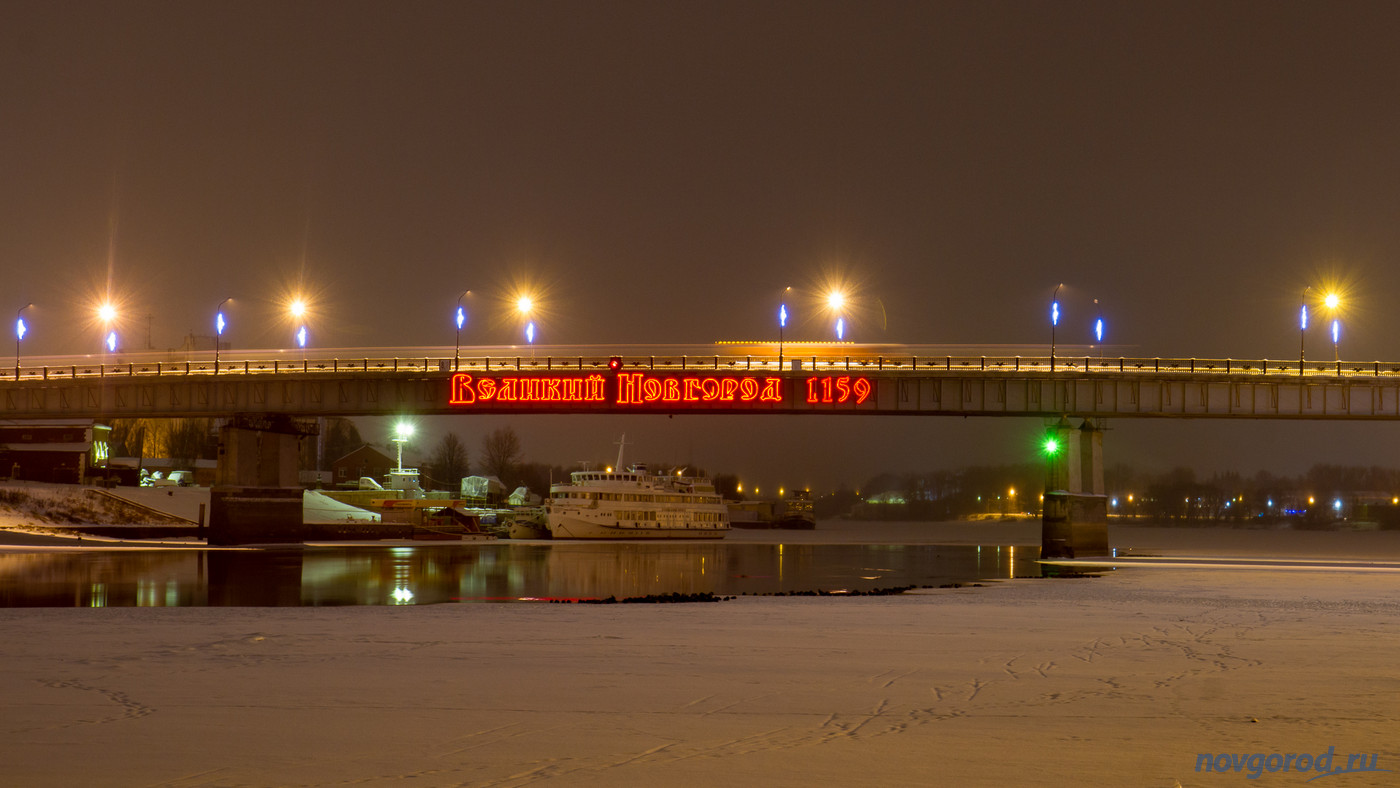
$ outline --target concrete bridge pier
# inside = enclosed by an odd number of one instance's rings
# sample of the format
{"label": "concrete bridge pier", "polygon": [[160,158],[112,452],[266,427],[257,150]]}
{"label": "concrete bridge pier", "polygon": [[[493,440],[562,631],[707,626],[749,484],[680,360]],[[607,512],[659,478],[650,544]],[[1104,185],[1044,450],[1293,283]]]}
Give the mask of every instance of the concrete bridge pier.
{"label": "concrete bridge pier", "polygon": [[239,415],[221,428],[215,486],[211,490],[208,541],[209,545],[227,545],[300,541],[303,521],[302,492],[298,476],[301,440],[317,433],[315,424],[280,415],[262,416]]}
{"label": "concrete bridge pier", "polygon": [[1103,431],[1087,418],[1076,428],[1064,417],[1047,429],[1044,445],[1047,464],[1042,520],[1042,558],[1069,558],[1108,554],[1107,521],[1107,502],[1103,473]]}

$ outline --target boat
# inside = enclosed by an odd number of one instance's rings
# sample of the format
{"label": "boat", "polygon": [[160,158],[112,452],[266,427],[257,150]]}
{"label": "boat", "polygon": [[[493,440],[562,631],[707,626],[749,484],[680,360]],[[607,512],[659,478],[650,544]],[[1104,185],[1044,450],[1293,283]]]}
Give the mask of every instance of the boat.
{"label": "boat", "polygon": [[775,508],[775,516],[774,527],[782,529],[813,530],[816,526],[816,520],[814,512],[814,505],[809,493],[804,490],[792,491],[790,496],[780,501]]}
{"label": "boat", "polygon": [[807,491],[795,491],[790,496],[775,500],[732,501],[727,503],[732,527],[751,529],[795,529],[810,530],[816,527],[813,503]]}
{"label": "boat", "polygon": [[702,476],[686,476],[683,470],[654,473],[641,463],[622,469],[622,451],[620,447],[617,466],[604,471],[573,471],[567,483],[551,485],[546,508],[548,527],[554,539],[723,539],[730,529],[728,509],[711,480]]}

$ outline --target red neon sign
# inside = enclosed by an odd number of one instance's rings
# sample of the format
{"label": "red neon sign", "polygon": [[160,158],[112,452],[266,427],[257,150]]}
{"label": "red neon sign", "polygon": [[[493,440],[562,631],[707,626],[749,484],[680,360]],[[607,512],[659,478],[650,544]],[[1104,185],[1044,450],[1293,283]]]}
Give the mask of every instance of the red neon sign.
{"label": "red neon sign", "polygon": [[600,373],[584,377],[572,376],[510,376],[474,378],[468,373],[455,373],[451,380],[450,405],[468,405],[480,403],[605,403],[604,385],[605,379]]}
{"label": "red neon sign", "polygon": [[[645,372],[620,372],[615,374],[474,376],[468,373],[457,373],[451,376],[449,404],[461,406],[483,406],[580,405],[628,410],[674,406],[721,409],[774,408],[787,403],[785,378],[772,376],[726,375],[658,375]],[[810,405],[863,405],[874,392],[873,383],[868,377],[836,376],[814,376],[805,378],[805,402]]]}
{"label": "red neon sign", "polygon": [[855,405],[863,404],[869,397],[872,392],[872,386],[870,380],[864,377],[839,376],[835,377],[826,376],[806,378],[806,402],[810,404],[844,404],[854,399]]}
{"label": "red neon sign", "polygon": [[657,376],[637,372],[618,374],[617,405],[642,405],[654,403],[743,403],[783,401],[782,379],[777,377],[721,376]]}

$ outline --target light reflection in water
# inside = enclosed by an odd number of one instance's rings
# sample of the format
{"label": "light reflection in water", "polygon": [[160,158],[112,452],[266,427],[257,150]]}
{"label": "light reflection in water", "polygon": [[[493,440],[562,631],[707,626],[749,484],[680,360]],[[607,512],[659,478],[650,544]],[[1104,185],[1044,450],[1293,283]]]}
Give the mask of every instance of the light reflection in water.
{"label": "light reflection in water", "polygon": [[1022,547],[1022,561],[1016,562],[1015,549],[987,546],[706,543],[489,543],[381,548],[294,547],[262,550],[107,550],[0,554],[0,607],[145,606],[310,606],[430,604],[446,602],[639,597],[675,593],[729,595],[920,586],[1039,574],[1035,547]]}

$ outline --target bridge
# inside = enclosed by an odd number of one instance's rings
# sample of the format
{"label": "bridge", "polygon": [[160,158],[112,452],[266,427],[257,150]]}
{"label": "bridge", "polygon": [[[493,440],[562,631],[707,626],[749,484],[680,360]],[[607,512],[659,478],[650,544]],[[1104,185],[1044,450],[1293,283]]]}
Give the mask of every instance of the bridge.
{"label": "bridge", "polygon": [[[1400,362],[1309,362],[1266,360],[1068,356],[964,356],[889,352],[837,347],[802,355],[700,353],[704,346],[674,353],[636,352],[635,348],[595,348],[588,354],[566,354],[544,347],[535,353],[461,356],[442,352],[417,354],[343,351],[302,358],[279,350],[214,361],[207,358],[169,359],[164,353],[117,362],[87,359],[40,362],[0,373],[0,419],[226,417],[242,414],[313,416],[430,415],[474,413],[758,413],[1057,417],[1400,420]],[[601,388],[590,393],[576,387],[593,377]]]}
{"label": "bridge", "polygon": [[1400,363],[1106,357],[1090,355],[940,355],[914,348],[821,345],[783,354],[766,345],[748,350],[710,346],[675,348],[503,348],[465,356],[439,348],[392,351],[249,352],[217,359],[156,354],[121,359],[48,359],[14,367],[0,386],[0,419],[230,417],[221,435],[219,474],[211,515],[211,542],[269,541],[298,532],[300,498],[293,493],[297,443],[310,429],[296,417],[560,413],[1002,416],[1037,417],[1048,420],[1042,554],[1057,558],[1108,552],[1101,421],[1108,418],[1400,420]]}

